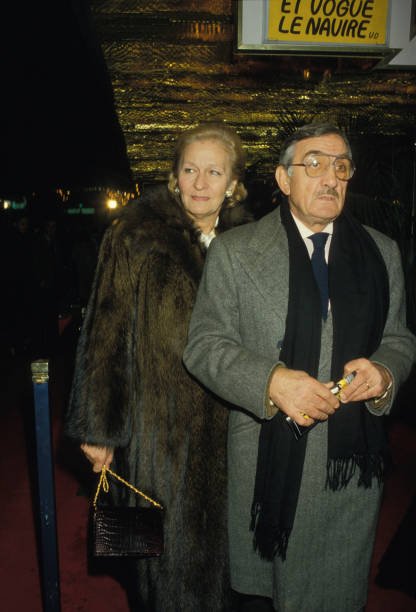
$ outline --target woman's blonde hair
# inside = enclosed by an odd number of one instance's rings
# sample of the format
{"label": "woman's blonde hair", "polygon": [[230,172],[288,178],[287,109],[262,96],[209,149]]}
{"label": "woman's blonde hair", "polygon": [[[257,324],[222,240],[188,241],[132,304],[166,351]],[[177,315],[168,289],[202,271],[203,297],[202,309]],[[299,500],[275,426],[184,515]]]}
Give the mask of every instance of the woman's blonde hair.
{"label": "woman's blonde hair", "polygon": [[169,191],[176,199],[180,200],[178,192],[178,175],[184,151],[187,146],[196,141],[211,140],[217,140],[223,145],[230,157],[231,163],[231,178],[238,181],[231,196],[225,199],[224,207],[232,207],[238,202],[243,200],[247,197],[247,192],[243,182],[244,180],[246,158],[240,137],[234,129],[224,123],[215,121],[217,122],[205,122],[200,124],[181,133],[176,141],[172,165],[172,169],[169,176],[168,187]]}

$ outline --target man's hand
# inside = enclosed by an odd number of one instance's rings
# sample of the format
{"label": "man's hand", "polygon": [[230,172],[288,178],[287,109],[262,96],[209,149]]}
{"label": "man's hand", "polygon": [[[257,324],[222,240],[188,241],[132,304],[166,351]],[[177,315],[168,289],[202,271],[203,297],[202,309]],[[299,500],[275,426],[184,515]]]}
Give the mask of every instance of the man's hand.
{"label": "man's hand", "polygon": [[88,460],[92,464],[94,472],[101,472],[104,465],[109,466],[112,462],[114,453],[114,449],[110,448],[86,444],[82,444],[81,449]]}
{"label": "man's hand", "polygon": [[278,367],[272,375],[269,388],[269,394],[271,401],[301,426],[310,425],[316,420],[325,420],[336,411],[340,404],[336,396],[328,390],[333,386],[333,382],[323,383],[318,381],[304,372],[283,367]]}
{"label": "man's hand", "polygon": [[343,371],[347,374],[355,370],[357,373],[353,381],[342,390],[340,394],[341,402],[346,403],[350,401],[367,401],[376,399],[384,395],[392,381],[389,371],[384,367],[365,358],[359,358],[346,363]]}

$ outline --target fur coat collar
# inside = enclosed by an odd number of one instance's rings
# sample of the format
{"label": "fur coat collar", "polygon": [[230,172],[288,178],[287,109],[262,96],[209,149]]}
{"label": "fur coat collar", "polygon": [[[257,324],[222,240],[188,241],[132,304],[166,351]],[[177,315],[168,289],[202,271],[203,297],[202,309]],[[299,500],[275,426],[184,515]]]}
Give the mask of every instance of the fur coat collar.
{"label": "fur coat collar", "polygon": [[[206,248],[199,240],[200,231],[195,225],[174,197],[172,197],[165,184],[145,189],[143,195],[126,206],[116,224],[115,234],[126,240],[126,247],[143,251],[153,250],[161,253],[165,252],[184,268],[197,283],[201,274],[206,252]],[[251,220],[250,214],[242,203],[230,208],[225,208],[220,212],[217,232],[220,233],[235,226],[243,224]]]}

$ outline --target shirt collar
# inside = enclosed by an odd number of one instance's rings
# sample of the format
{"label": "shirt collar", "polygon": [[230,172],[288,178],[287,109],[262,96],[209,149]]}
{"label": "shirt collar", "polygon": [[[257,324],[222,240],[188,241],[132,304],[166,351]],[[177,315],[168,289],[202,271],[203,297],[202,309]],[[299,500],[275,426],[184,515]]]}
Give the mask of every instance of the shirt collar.
{"label": "shirt collar", "polygon": [[[313,233],[310,228],[307,227],[303,222],[298,219],[291,213],[294,221],[303,239],[308,238]],[[331,222],[322,230],[321,231],[325,232],[331,235],[333,234],[333,222]]]}
{"label": "shirt collar", "polygon": [[218,216],[214,225],[214,227],[209,234],[206,234],[201,231],[199,238],[200,242],[205,245],[207,249],[209,245],[213,238],[215,238],[216,234],[215,228],[218,226],[219,220],[219,216]]}

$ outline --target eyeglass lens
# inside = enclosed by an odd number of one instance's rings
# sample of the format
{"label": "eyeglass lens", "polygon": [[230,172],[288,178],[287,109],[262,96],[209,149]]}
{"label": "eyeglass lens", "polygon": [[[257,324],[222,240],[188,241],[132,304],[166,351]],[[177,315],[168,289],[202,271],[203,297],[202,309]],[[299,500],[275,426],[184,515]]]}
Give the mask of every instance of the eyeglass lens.
{"label": "eyeglass lens", "polygon": [[349,180],[352,176],[354,172],[354,166],[352,162],[349,158],[336,158],[332,161],[330,156],[323,154],[312,154],[307,156],[304,160],[305,169],[308,176],[313,177],[320,177],[328,171],[330,164],[333,164],[337,178],[341,180]]}

